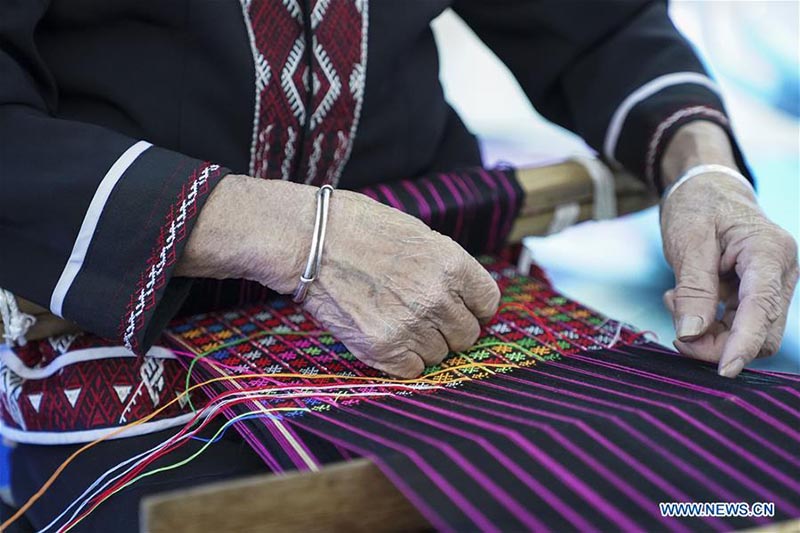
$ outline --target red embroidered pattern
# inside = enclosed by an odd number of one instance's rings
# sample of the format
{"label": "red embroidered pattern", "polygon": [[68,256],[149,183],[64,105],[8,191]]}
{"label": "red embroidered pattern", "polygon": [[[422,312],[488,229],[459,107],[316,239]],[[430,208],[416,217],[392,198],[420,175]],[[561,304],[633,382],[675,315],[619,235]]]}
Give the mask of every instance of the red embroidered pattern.
{"label": "red embroidered pattern", "polygon": [[[306,58],[306,37],[303,25],[303,12],[298,0],[242,0],[243,11],[248,28],[256,73],[256,98],[250,173],[255,177],[301,181],[315,184],[336,183],[350,152],[363,98],[366,63],[367,2],[360,0],[317,0],[311,3],[311,31],[313,35],[313,94],[311,111],[305,108],[309,79]],[[308,136],[303,140],[302,130],[309,119]],[[302,149],[304,161],[296,161],[296,154]]]}
{"label": "red embroidered pattern", "polygon": [[[43,444],[56,444],[75,436],[76,432],[114,429],[145,417],[174,400],[183,389],[185,372],[177,360],[152,357],[109,357],[93,360],[88,359],[68,365],[43,379],[24,379],[0,360],[0,420],[6,431],[27,431],[26,440]],[[16,352],[19,359],[33,370],[45,366],[57,357],[84,352],[88,356],[97,348],[122,352],[122,347],[109,345],[108,341],[93,335],[82,334],[61,346],[55,346],[64,336],[31,343]],[[159,425],[173,425],[168,421],[188,413],[187,401],[183,400],[175,402],[150,421]],[[41,432],[64,434],[54,438]],[[194,403],[202,404],[204,400],[197,398]]]}
{"label": "red embroidered pattern", "polygon": [[144,315],[156,305],[157,292],[165,287],[167,269],[176,262],[176,245],[187,237],[186,223],[197,215],[197,200],[209,193],[209,183],[220,175],[219,165],[206,164],[194,171],[181,191],[172,207],[167,214],[157,242],[142,274],[136,290],[132,295],[125,316],[121,325],[123,343],[125,347],[134,352],[139,351],[136,335],[144,323]]}

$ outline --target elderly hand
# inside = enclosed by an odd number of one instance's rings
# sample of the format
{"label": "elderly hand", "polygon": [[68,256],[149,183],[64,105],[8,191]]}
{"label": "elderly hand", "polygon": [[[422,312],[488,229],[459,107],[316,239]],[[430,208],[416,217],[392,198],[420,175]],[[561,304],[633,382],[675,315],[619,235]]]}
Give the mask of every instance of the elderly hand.
{"label": "elderly hand", "polygon": [[[331,199],[321,272],[310,288],[303,306],[334,334],[363,362],[391,374],[406,378],[418,377],[426,365],[438,364],[450,351],[462,351],[472,346],[479,336],[481,321],[489,320],[497,310],[500,294],[497,285],[485,269],[453,240],[434,231],[417,219],[352,191],[336,190]],[[228,176],[217,186],[200,215],[178,267],[178,273],[185,276],[252,279],[285,294],[295,290],[310,249],[314,217],[316,188],[290,182],[258,180],[244,176]]]}
{"label": "elderly hand", "polygon": [[[750,187],[725,174],[703,174],[688,180],[664,201],[661,210],[661,226],[665,256],[675,271],[676,287],[665,294],[664,301],[674,317],[677,339],[674,346],[683,354],[718,364],[719,374],[734,378],[754,358],[774,354],[779,348],[786,323],[787,312],[798,277],[797,245],[788,233],[771,222],[760,209]],[[724,311],[718,316],[718,302],[724,303]]]}

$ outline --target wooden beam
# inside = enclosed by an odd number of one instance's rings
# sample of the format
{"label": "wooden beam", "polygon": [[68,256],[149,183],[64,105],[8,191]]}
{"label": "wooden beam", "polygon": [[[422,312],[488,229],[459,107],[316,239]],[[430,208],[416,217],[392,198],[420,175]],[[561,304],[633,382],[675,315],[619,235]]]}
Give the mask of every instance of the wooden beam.
{"label": "wooden beam", "polygon": [[433,531],[432,527],[371,461],[359,459],[350,462],[328,466],[317,472],[292,473],[284,475],[267,475],[219,483],[163,494],[145,499],[142,504],[142,530],[149,533],[185,533],[202,531],[247,533],[268,532],[307,532],[314,531],[363,533],[374,532],[420,532]]}

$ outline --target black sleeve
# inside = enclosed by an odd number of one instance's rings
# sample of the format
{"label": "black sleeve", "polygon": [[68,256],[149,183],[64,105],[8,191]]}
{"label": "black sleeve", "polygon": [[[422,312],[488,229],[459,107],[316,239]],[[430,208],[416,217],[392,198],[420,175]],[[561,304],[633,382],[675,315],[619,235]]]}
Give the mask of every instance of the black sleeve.
{"label": "black sleeve", "polygon": [[720,125],[727,131],[742,171],[749,175],[733,136],[716,83],[710,78],[690,45],[670,21],[665,0],[495,0],[455,0],[454,9],[511,70],[534,105],[545,117],[577,133],[610,164],[622,166],[660,188],[660,158],[671,137],[681,125],[694,120],[707,120]]}
{"label": "black sleeve", "polygon": [[0,247],[0,286],[19,296],[39,304],[97,334],[121,342],[137,353],[144,353],[188,292],[190,280],[171,279],[173,268],[205,198],[226,171],[217,165],[200,161],[94,125],[57,118],[58,90],[37,51],[34,34],[49,2],[42,0],[0,0]]}

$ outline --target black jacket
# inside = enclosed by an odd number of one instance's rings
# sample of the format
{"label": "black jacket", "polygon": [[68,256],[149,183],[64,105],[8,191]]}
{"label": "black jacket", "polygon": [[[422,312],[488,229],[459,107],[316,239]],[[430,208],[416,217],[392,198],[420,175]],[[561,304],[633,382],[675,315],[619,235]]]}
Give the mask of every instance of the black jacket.
{"label": "black jacket", "polygon": [[[664,1],[462,0],[0,0],[0,286],[74,321],[82,327],[142,352],[189,292],[189,280],[173,279],[171,273],[207,195],[226,171],[352,188],[480,162],[477,144],[445,100],[438,77],[438,58],[429,22],[451,6],[512,71],[537,109],[547,118],[578,133],[603,156],[656,183],[659,156],[673,131],[689,120],[706,119],[729,127],[717,90],[686,41],[671,24]],[[304,73],[313,70],[313,92]]]}

